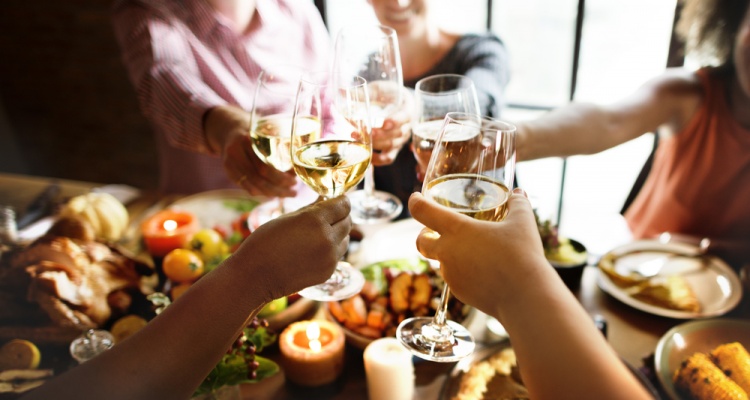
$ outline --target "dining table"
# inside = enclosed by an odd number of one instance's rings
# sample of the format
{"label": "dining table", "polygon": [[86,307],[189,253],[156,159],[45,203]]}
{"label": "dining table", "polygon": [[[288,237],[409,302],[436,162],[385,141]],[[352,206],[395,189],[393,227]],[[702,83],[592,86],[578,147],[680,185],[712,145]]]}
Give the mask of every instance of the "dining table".
{"label": "dining table", "polygon": [[[653,356],[657,344],[665,333],[686,320],[653,315],[627,305],[603,291],[597,283],[599,270],[594,261],[584,269],[579,287],[572,291],[582,306],[592,317],[605,322],[608,342],[625,363],[647,373],[649,368],[649,358]],[[366,399],[368,395],[362,349],[347,343],[345,350],[345,366],[341,375],[333,383],[314,388],[297,386],[285,379],[283,370],[259,383],[241,385],[242,398],[288,399]],[[117,185],[0,172],[0,205],[11,206],[21,218],[30,205],[51,185],[57,185],[57,203],[69,198],[103,188],[118,189]],[[445,385],[456,367],[456,363],[439,363],[415,359],[415,399],[434,400],[443,399]],[[147,214],[164,207],[181,197],[177,195],[161,195],[154,191],[125,187],[125,203],[134,228]],[[493,332],[487,328],[487,315],[477,311],[468,325],[480,348],[508,339]],[[729,318],[750,319],[750,296],[745,294],[739,305],[723,316]],[[264,351],[264,355],[274,360],[280,357],[278,348],[273,346]],[[742,271],[743,287],[746,294],[750,289],[746,269]],[[370,226],[363,229],[365,237],[381,228]],[[314,317],[323,318],[325,307],[318,307]],[[653,384],[658,388],[658,381],[652,380]],[[67,363],[70,367],[74,368],[75,363]],[[528,318],[538,317],[532,314]]]}

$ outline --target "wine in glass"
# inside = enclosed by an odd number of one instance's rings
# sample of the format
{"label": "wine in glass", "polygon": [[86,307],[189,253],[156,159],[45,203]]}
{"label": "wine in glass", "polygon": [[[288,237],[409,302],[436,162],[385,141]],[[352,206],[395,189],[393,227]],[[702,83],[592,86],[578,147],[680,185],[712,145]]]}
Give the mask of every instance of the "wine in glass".
{"label": "wine in glass", "polygon": [[426,77],[418,81],[415,87],[414,103],[415,101],[414,114],[412,121],[412,142],[413,150],[419,169],[423,173],[427,168],[436,139],[440,131],[447,113],[452,112],[462,112],[480,115],[478,99],[473,81],[465,76],[454,74],[439,74]]}
{"label": "wine in glass", "polygon": [[[329,74],[310,74],[299,81],[291,132],[291,155],[294,171],[301,180],[321,196],[327,199],[343,195],[361,181],[370,162],[372,154],[368,91],[366,81],[358,76],[337,76],[329,80]],[[340,300],[352,296],[360,291],[364,283],[364,278],[361,272],[345,262],[339,262],[331,278],[321,284],[303,289],[299,294],[304,297],[320,301]],[[313,130],[322,135],[312,135]],[[314,125],[318,129],[309,129]]]}
{"label": "wine in glass", "polygon": [[[302,69],[292,66],[275,66],[261,72],[258,78],[251,113],[250,134],[253,151],[264,162],[280,171],[290,171],[293,167],[290,154],[291,132],[292,119],[297,86],[302,75]],[[249,217],[249,223],[255,228],[272,219],[284,213],[288,209],[284,199],[279,197],[276,202],[266,202],[254,208]],[[311,123],[308,128],[312,130],[310,134],[319,135],[315,130],[320,127]],[[294,206],[294,202],[289,201],[290,206]]]}
{"label": "wine in glass", "polygon": [[[334,76],[358,75],[364,78],[368,84],[370,103],[370,113],[372,120],[372,128],[381,128],[386,120],[395,116],[399,112],[409,115],[403,109],[403,78],[396,32],[392,28],[380,25],[359,25],[344,26],[336,36],[333,68]],[[390,193],[375,190],[373,165],[369,165],[364,180],[364,189],[348,193],[352,207],[351,217],[354,222],[361,224],[385,222],[394,219],[401,213],[403,206],[398,197]]]}
{"label": "wine in glass", "polygon": [[[434,145],[423,183],[422,193],[427,198],[451,210],[480,220],[501,221],[507,213],[507,203],[513,183],[515,164],[515,127],[509,123],[471,113],[452,112],[446,115]],[[412,353],[424,359],[441,362],[454,362],[473,353],[475,345],[471,333],[463,326],[447,318],[447,305],[450,294],[449,287],[445,283],[435,317],[417,317],[404,320],[397,329],[397,337]]]}

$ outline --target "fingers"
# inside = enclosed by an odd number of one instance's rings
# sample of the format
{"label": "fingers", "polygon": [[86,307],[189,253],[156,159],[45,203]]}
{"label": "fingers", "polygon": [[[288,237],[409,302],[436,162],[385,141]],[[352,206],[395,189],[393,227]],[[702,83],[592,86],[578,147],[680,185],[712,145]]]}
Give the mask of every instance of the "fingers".
{"label": "fingers", "polygon": [[318,202],[312,206],[320,209],[320,213],[325,221],[330,224],[333,225],[343,220],[349,220],[349,226],[346,232],[347,236],[351,226],[351,222],[348,218],[351,211],[351,205],[347,196],[340,196],[335,198]]}
{"label": "fingers", "polygon": [[416,243],[417,250],[425,257],[436,260],[440,259],[438,252],[440,248],[440,242],[439,244],[440,235],[434,231],[428,228],[424,228],[420,233],[417,238]]}
{"label": "fingers", "polygon": [[439,233],[448,232],[455,228],[462,218],[467,218],[459,214],[428,200],[420,193],[415,192],[410,196],[408,206],[412,217],[427,227]]}

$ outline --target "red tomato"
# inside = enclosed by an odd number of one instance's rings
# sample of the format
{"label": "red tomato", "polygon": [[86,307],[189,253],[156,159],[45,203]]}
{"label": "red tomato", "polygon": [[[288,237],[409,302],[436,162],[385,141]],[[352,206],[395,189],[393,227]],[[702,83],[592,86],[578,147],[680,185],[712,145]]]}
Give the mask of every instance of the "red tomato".
{"label": "red tomato", "polygon": [[249,225],[249,218],[250,212],[245,212],[232,222],[232,227],[234,231],[240,233],[243,239],[247,237],[251,234],[251,229]]}

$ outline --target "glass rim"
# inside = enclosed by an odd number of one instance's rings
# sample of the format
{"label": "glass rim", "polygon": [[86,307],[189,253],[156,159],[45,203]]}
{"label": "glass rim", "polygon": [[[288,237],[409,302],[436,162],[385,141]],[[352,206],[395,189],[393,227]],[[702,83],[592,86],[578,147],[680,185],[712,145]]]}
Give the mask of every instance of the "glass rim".
{"label": "glass rim", "polygon": [[[443,74],[436,74],[425,77],[419,80],[415,85],[414,90],[429,94],[436,95],[450,94],[463,88],[474,88],[475,90],[475,85],[472,79],[464,75],[451,73],[447,73]],[[441,79],[455,79],[456,82],[468,82],[468,85],[464,86],[458,86],[454,89],[449,90],[444,92],[428,91],[424,90],[422,87],[424,83],[438,80]]]}
{"label": "glass rim", "polygon": [[472,118],[473,120],[483,122],[479,129],[484,129],[484,123],[489,123],[493,125],[493,129],[505,133],[516,133],[517,129],[516,125],[507,121],[487,116],[481,116],[473,113],[459,112],[455,111],[446,113],[444,121],[445,124],[452,123],[465,125],[465,120]]}

